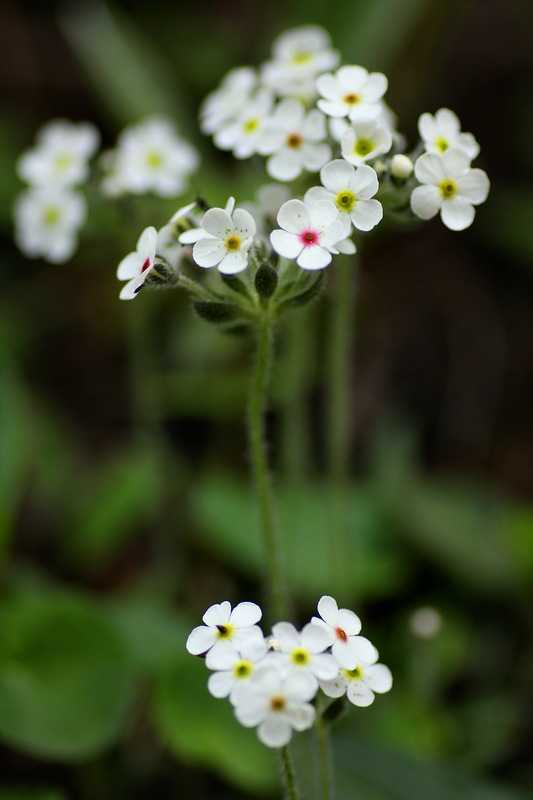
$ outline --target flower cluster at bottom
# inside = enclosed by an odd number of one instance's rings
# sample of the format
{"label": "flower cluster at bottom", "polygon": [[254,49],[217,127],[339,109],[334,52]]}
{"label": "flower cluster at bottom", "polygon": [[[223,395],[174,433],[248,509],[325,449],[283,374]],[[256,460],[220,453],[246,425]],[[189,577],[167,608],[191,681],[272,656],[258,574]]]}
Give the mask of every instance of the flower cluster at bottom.
{"label": "flower cluster at bottom", "polygon": [[318,603],[318,614],[300,632],[289,622],[279,622],[273,626],[271,636],[266,638],[257,623],[261,620],[262,611],[255,603],[241,602],[233,610],[228,600],[212,606],[203,615],[204,625],[194,628],[187,639],[186,648],[192,655],[205,656],[205,664],[211,672],[207,687],[214,697],[229,699],[234,708],[236,718],[246,727],[256,727],[259,739],[267,746],[275,748],[283,747],[290,741],[293,730],[302,731],[311,727],[315,721],[316,709],[312,702],[320,690],[329,698],[339,698],[345,695],[352,704],[362,707],[371,705],[376,693],[385,693],[392,688],[392,676],[388,667],[378,663],[379,652],[368,639],[360,635],[361,621],[353,611],[340,609],[333,597],[323,596]]}

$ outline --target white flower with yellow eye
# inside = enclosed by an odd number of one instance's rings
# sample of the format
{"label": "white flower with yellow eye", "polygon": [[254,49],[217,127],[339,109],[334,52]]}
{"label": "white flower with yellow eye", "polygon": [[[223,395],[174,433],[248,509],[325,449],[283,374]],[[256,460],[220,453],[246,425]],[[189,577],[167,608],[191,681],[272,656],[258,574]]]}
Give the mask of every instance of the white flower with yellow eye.
{"label": "white flower with yellow eye", "polygon": [[330,681],[320,681],[320,688],[329,698],[339,698],[346,694],[349,701],[353,704],[360,707],[366,707],[372,704],[375,698],[375,693],[381,694],[390,691],[393,681],[389,668],[382,664],[374,663],[358,662],[353,669],[341,668],[336,678]]}
{"label": "white flower with yellow eye", "polygon": [[45,188],[58,187],[71,187],[86,180],[89,173],[89,161],[99,145],[100,137],[96,128],[91,123],[75,123],[64,120],[57,120],[49,123],[42,128],[37,137],[37,145],[22,155],[17,164],[17,170],[20,177],[31,185]]}
{"label": "white flower with yellow eye", "polygon": [[309,675],[315,682],[318,689],[318,680],[331,680],[337,675],[338,666],[333,656],[325,652],[331,644],[330,639],[325,630],[314,623],[307,624],[300,633],[292,624],[287,622],[280,622],[273,626],[272,632],[277,644],[276,652],[271,657],[279,660],[281,665],[290,672],[294,671],[299,674],[304,673]]}
{"label": "white flower with yellow eye", "polygon": [[245,646],[246,642],[257,637],[261,632],[257,625],[263,615],[259,606],[251,602],[241,602],[232,610],[231,604],[226,600],[221,603],[210,606],[203,616],[204,625],[194,628],[187,639],[186,646],[187,651],[193,655],[200,655],[210,652],[210,658],[216,658],[217,653],[226,651],[228,642],[238,649]]}
{"label": "white flower with yellow eye", "polygon": [[260,630],[255,629],[255,633],[242,642],[238,650],[231,641],[223,642],[208,652],[206,658],[206,666],[213,672],[208,681],[208,690],[215,698],[223,698],[228,697],[233,704],[237,703],[239,694],[252,678],[260,664],[264,661],[269,648]]}
{"label": "white flower with yellow eye", "polygon": [[271,113],[273,101],[272,95],[267,91],[260,91],[246,106],[237,119],[230,121],[216,132],[214,139],[216,146],[223,150],[231,150],[237,159],[246,159],[257,153],[265,155],[271,152],[267,132],[267,126]]}
{"label": "white flower with yellow eye", "polygon": [[443,223],[451,230],[459,231],[471,226],[475,216],[475,207],[486,200],[490,187],[488,176],[483,170],[470,168],[470,159],[462,150],[450,149],[442,155],[426,153],[419,157],[415,165],[415,176],[421,185],[414,189],[411,196],[411,209],[416,216],[424,220],[429,220],[440,212]]}
{"label": "white flower with yellow eye", "polygon": [[311,99],[316,96],[315,81],[316,76],[335,67],[339,59],[338,53],[332,49],[329,35],[324,29],[318,26],[309,25],[287,30],[276,39],[273,45],[273,58],[262,67],[261,81],[279,95]]}
{"label": "white flower with yellow eye", "polygon": [[341,149],[343,158],[350,163],[357,166],[386,153],[392,148],[392,133],[380,120],[366,119],[356,121],[344,133],[341,140]]}
{"label": "white flower with yellow eye", "polygon": [[257,83],[257,75],[251,67],[240,67],[232,70],[226,75],[218,88],[206,97],[200,109],[200,126],[203,133],[208,134],[216,133],[222,127],[239,116],[243,110],[248,104]]}
{"label": "white flower with yellow eye", "polygon": [[291,181],[298,177],[302,171],[317,172],[331,156],[331,147],[324,140],[326,136],[326,127],[325,118],[321,112],[315,109],[308,112],[300,101],[295,99],[285,99],[278,104],[269,122],[266,137],[266,147],[271,154],[266,166],[268,174],[277,180]]}
{"label": "white flower with yellow eye", "polygon": [[315,709],[310,702],[316,693],[317,687],[316,680],[308,673],[302,671],[298,673],[293,672],[287,673],[271,661],[266,666],[261,666],[243,689],[237,694],[235,708],[236,717],[241,724],[247,727],[257,727],[258,737],[262,743],[271,748],[278,748],[287,745],[291,738],[293,730],[302,731],[312,727],[315,717]]}
{"label": "white flower with yellow eye", "polygon": [[71,257],[75,250],[77,242],[77,231],[86,218],[86,204],[83,196],[68,189],[52,187],[38,187],[24,191],[18,196],[15,207],[15,238],[17,245],[24,254],[32,258],[41,257],[52,263],[63,263]]}
{"label": "white flower with yellow eye", "polygon": [[373,168],[365,164],[361,165],[356,169],[341,158],[330,162],[323,167],[320,174],[323,187],[313,187],[306,192],[304,199],[308,204],[326,202],[336,210],[339,215],[348,217],[355,228],[362,231],[370,231],[383,219],[383,209],[381,203],[373,198],[379,188],[379,184],[376,172]]}
{"label": "white flower with yellow eye", "polygon": [[386,76],[381,73],[370,73],[364,68],[360,66],[343,66],[335,74],[327,73],[319,76],[316,83],[317,89],[321,96],[317,104],[319,109],[329,116],[336,118],[348,117],[352,121],[370,116],[377,117],[381,114],[380,102],[387,89],[388,83]]}
{"label": "white flower with yellow eye", "polygon": [[244,209],[235,207],[235,198],[229,198],[225,208],[212,208],[205,213],[198,228],[187,231],[180,236],[180,243],[185,244],[194,244],[192,256],[196,264],[204,268],[211,268],[217,265],[219,271],[224,274],[235,274],[244,270],[248,264],[248,253],[253,243],[256,232],[256,222],[250,213]]}
{"label": "white flower with yellow eye", "polygon": [[449,149],[460,149],[472,160],[478,156],[480,151],[479,144],[471,133],[462,133],[460,119],[453,111],[444,108],[437,111],[435,115],[425,113],[420,116],[418,123],[419,132],[424,144],[426,152],[439,154],[443,154]]}

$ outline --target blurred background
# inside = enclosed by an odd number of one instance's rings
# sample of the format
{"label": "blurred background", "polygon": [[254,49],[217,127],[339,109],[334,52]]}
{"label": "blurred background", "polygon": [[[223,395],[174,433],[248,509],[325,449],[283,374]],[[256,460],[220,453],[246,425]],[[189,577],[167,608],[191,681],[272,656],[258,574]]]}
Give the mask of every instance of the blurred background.
{"label": "blurred background", "polygon": [[[207,695],[203,665],[184,653],[184,636],[208,605],[223,598],[261,600],[262,553],[258,541],[243,425],[250,341],[223,335],[192,314],[185,297],[176,292],[143,294],[135,303],[119,304],[115,267],[145,224],[163,224],[176,205],[153,197],[136,204],[134,221],[103,199],[96,205],[74,262],[59,267],[23,258],[12,242],[12,205],[20,186],[13,165],[44,122],[55,116],[94,121],[111,147],[123,126],[153,112],[168,113],[204,158],[186,199],[200,193],[217,205],[231,193],[248,200],[266,177],[259,167],[219,152],[197,131],[197,106],[230,67],[266,60],[273,37],[287,27],[315,22],[326,26],[344,61],[383,70],[389,75],[388,101],[400,116],[400,128],[414,145],[418,114],[445,106],[454,109],[483,146],[480,164],[491,175],[492,192],[469,231],[455,235],[436,221],[406,232],[390,226],[367,238],[354,290],[357,303],[350,399],[350,482],[344,489],[342,553],[333,553],[326,461],[324,352],[328,341],[328,296],[281,328],[270,431],[295,621],[305,622],[323,592],[356,609],[395,677],[395,689],[369,709],[354,709],[335,729],[337,796],[347,800],[516,800],[533,796],[533,639],[533,339],[531,321],[533,291],[532,10],[529,0],[353,0],[255,3],[203,2],[32,3],[4,0],[0,12],[0,202],[2,291],[0,295],[0,764],[0,800],[41,800],[173,797],[242,798],[278,796],[278,775],[273,756],[233,720],[228,705]],[[298,736],[298,756],[313,799],[314,738]]]}

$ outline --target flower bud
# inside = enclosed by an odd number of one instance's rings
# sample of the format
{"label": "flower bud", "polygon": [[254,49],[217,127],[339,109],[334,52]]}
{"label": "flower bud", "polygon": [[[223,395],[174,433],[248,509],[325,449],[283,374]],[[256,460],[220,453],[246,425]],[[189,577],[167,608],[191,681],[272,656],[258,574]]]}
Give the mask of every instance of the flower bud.
{"label": "flower bud", "polygon": [[410,158],[403,154],[397,154],[392,158],[390,166],[390,172],[393,177],[401,180],[405,180],[409,178],[413,171],[413,164]]}

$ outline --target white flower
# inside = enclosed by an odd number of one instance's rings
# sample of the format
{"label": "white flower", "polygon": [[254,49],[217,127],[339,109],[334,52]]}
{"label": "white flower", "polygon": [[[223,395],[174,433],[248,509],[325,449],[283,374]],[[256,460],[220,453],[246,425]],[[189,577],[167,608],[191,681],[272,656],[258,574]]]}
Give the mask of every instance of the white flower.
{"label": "white flower", "polygon": [[320,688],[328,697],[337,698],[346,694],[351,703],[360,707],[366,707],[372,704],[375,698],[374,693],[387,693],[392,687],[392,675],[389,668],[382,664],[364,662],[360,661],[353,669],[340,669],[337,677],[331,681],[320,681]]}
{"label": "white flower", "polygon": [[290,199],[290,191],[285,185],[277,183],[270,183],[262,186],[257,190],[254,202],[243,204],[244,208],[251,213],[255,220],[258,232],[266,236],[274,225],[280,208],[283,203]]}
{"label": "white flower", "polygon": [[[189,219],[193,219],[197,208],[197,203],[193,202],[179,209],[172,217],[167,224],[162,227],[158,232],[157,249],[157,254],[162,256],[172,267],[177,268],[184,254],[190,255],[190,249],[183,246],[179,241],[179,237],[184,232],[183,223]],[[185,224],[185,228],[189,227]]]}
{"label": "white flower", "polygon": [[479,169],[471,169],[469,157],[461,150],[449,149],[442,155],[426,153],[419,157],[415,165],[415,176],[422,185],[414,189],[411,196],[411,208],[415,215],[425,220],[431,219],[440,211],[443,223],[452,230],[462,230],[470,226],[475,216],[475,206],[484,202],[488,195],[490,183],[486,173]]}
{"label": "white flower", "polygon": [[18,173],[21,178],[34,186],[51,187],[70,187],[85,181],[88,176],[88,163],[98,146],[100,137],[96,128],[88,123],[75,123],[59,120],[49,123],[40,130],[37,139],[37,146],[24,153],[18,161]]}
{"label": "white flower", "polygon": [[329,654],[324,652],[331,644],[329,633],[320,626],[309,622],[300,633],[292,624],[287,622],[280,622],[273,626],[272,633],[277,644],[275,658],[279,658],[280,662],[289,672],[306,673],[315,681],[316,689],[318,688],[318,680],[331,680],[338,674],[338,666],[334,658]]}
{"label": "white flower", "polygon": [[304,105],[297,99],[287,99],[280,102],[276,108],[269,123],[266,144],[269,152],[274,154],[267,161],[267,173],[278,180],[287,181],[294,180],[304,169],[315,173],[331,156],[331,148],[324,140],[326,136],[325,116],[315,109],[306,113]]}
{"label": "white flower", "polygon": [[420,116],[418,123],[419,132],[427,152],[441,154],[452,148],[462,150],[471,160],[477,157],[480,151],[479,145],[471,133],[462,133],[460,120],[453,111],[444,108],[437,111],[435,115],[425,113]]}
{"label": "white flower", "polygon": [[224,652],[227,647],[227,642],[231,642],[237,649],[243,647],[248,640],[256,638],[260,631],[256,624],[262,618],[262,612],[259,606],[250,602],[241,602],[232,610],[231,605],[227,600],[221,603],[210,606],[202,617],[205,625],[194,628],[187,639],[186,646],[187,651],[193,655],[200,655],[209,651],[212,658],[216,658],[218,652]]}
{"label": "white flower", "polygon": [[343,158],[352,164],[359,165],[389,151],[392,145],[392,132],[379,120],[365,119],[356,121],[346,131],[341,138],[341,148]]}
{"label": "white flower", "polygon": [[252,635],[237,648],[230,642],[222,642],[206,654],[206,665],[209,669],[214,670],[208,681],[208,690],[215,698],[224,698],[229,696],[231,702],[235,704],[238,700],[239,694],[252,678],[259,664],[264,661],[268,650],[267,644],[262,633],[257,629],[257,635]]}
{"label": "white flower", "polygon": [[430,639],[438,635],[442,627],[442,618],[441,614],[436,608],[429,606],[425,606],[417,609],[410,615],[409,624],[412,634],[423,639]]}
{"label": "white flower", "polygon": [[409,157],[403,154],[395,154],[391,160],[390,167],[390,172],[393,177],[401,180],[405,180],[409,178],[413,172],[414,168],[413,163]]}
{"label": "white flower", "polygon": [[20,194],[15,204],[15,239],[20,250],[29,257],[42,257],[53,263],[63,263],[71,257],[76,247],[78,229],[86,218],[86,203],[81,195],[68,189],[53,186],[28,189]]}
{"label": "white flower", "polygon": [[291,199],[280,208],[277,219],[281,229],[274,230],[270,236],[273,249],[282,256],[289,259],[295,259],[302,269],[313,270],[325,268],[331,261],[333,254],[340,252],[338,245],[346,238],[350,229],[350,219],[345,215],[341,218],[333,207],[329,203],[306,204],[296,199]]}
{"label": "white flower", "polygon": [[137,241],[136,250],[123,258],[117,269],[117,279],[124,281],[128,281],[119,294],[121,300],[132,300],[140,291],[154,266],[156,253],[158,236],[155,227],[148,227],[142,233]]}
{"label": "white flower", "polygon": [[356,169],[341,158],[330,162],[323,167],[320,174],[323,187],[313,187],[306,192],[304,199],[306,203],[326,202],[330,205],[342,216],[347,216],[357,230],[369,231],[379,223],[383,217],[383,209],[381,203],[373,198],[379,188],[379,184],[376,172],[372,167],[364,164]]}
{"label": "white flower", "polygon": [[178,195],[185,189],[188,177],[198,165],[198,157],[196,151],[186,142],[178,136],[172,123],[168,120],[157,118],[150,118],[125,130],[120,136],[111,169],[110,188],[115,193],[121,192],[142,193],[153,192],[161,196],[169,197]]}
{"label": "white flower", "polygon": [[202,133],[211,134],[216,132],[229,121],[238,117],[248,102],[257,82],[256,72],[251,67],[242,67],[230,71],[224,78],[218,89],[208,95],[205,99],[200,110],[200,122]]}
{"label": "white flower", "polygon": [[224,150],[232,150],[235,157],[241,159],[250,158],[255,152],[265,155],[271,151],[269,144],[269,138],[267,134],[267,125],[272,109],[272,95],[267,91],[261,91],[247,104],[237,119],[220,128],[214,136],[214,141],[217,147]]}
{"label": "white flower", "polygon": [[327,115],[333,117],[347,117],[353,121],[371,116],[378,117],[381,113],[381,108],[379,102],[387,90],[388,82],[386,76],[381,73],[369,73],[365,68],[358,66],[343,66],[334,74],[329,73],[319,76],[316,83],[318,91],[323,99],[319,99],[317,105]]}
{"label": "white flower", "polygon": [[338,62],[338,53],[331,49],[330,37],[325,30],[317,26],[302,26],[285,32],[276,39],[273,46],[273,60],[263,66],[261,77],[263,82],[282,96],[304,97],[309,98],[315,94],[314,80],[317,75],[335,67]]}
{"label": "white flower", "polygon": [[268,747],[277,748],[285,746],[291,740],[292,730],[302,731],[312,727],[315,717],[315,709],[309,702],[316,692],[315,683],[307,674],[286,674],[273,663],[257,670],[251,681],[238,693],[235,711],[237,719],[246,727],[258,727],[258,738]]}
{"label": "white flower", "polygon": [[226,274],[234,274],[246,269],[248,262],[248,253],[253,241],[256,231],[256,222],[249,212],[241,208],[234,209],[235,202],[234,198],[229,198],[225,208],[210,208],[204,215],[200,224],[200,228],[189,230],[180,236],[180,242],[185,245],[194,243],[193,252],[193,260],[200,266],[206,268],[217,266],[220,272]]}
{"label": "white flower", "polygon": [[348,669],[353,669],[358,662],[373,663],[377,660],[378,654],[376,649],[368,639],[358,635],[361,629],[361,621],[353,611],[346,609],[339,609],[335,599],[329,596],[323,596],[318,603],[318,612],[321,619],[313,617],[312,622],[323,629],[328,636],[328,642],[332,649],[332,654],[339,666]]}

